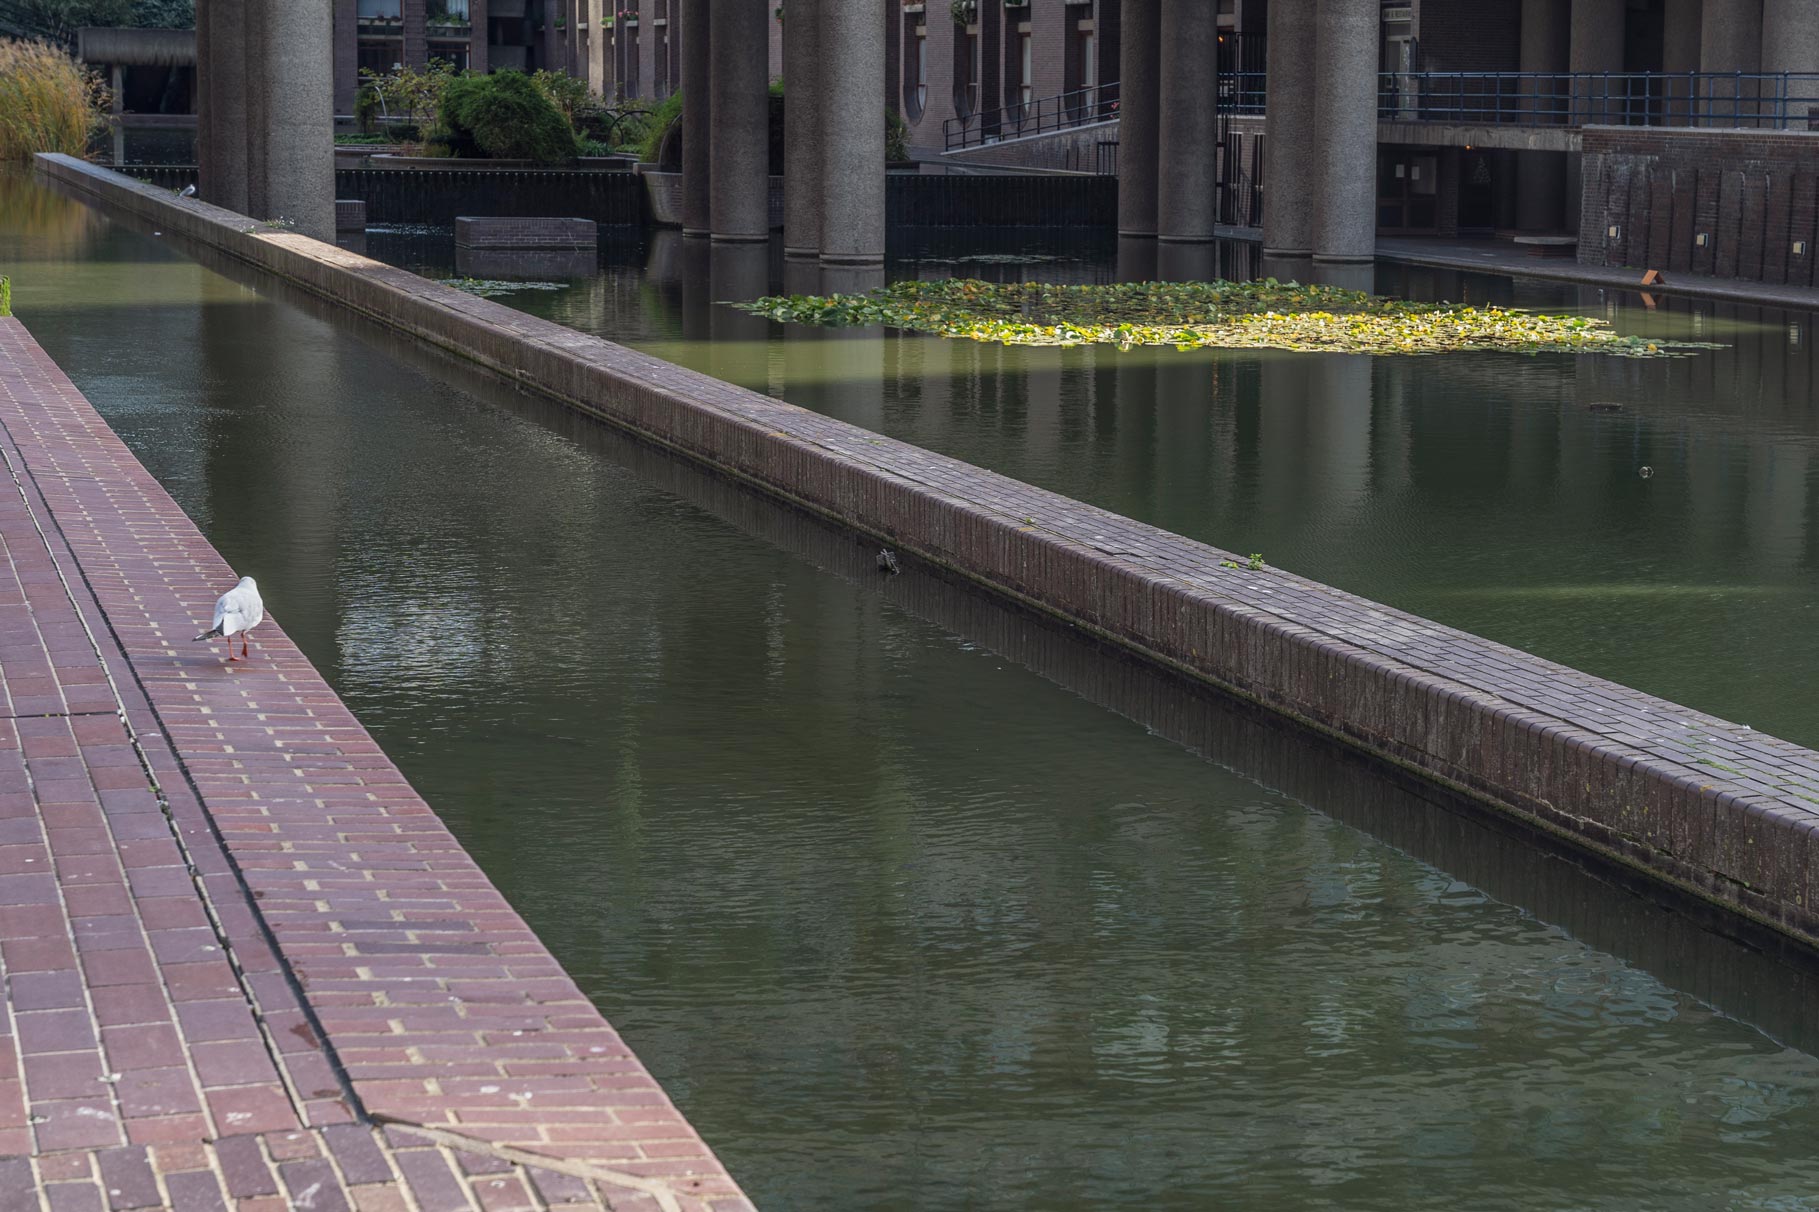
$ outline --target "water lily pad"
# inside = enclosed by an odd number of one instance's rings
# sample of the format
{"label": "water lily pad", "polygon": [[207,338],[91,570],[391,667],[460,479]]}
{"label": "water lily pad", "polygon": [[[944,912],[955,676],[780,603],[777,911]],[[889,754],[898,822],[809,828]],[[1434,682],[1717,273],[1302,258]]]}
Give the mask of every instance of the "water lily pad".
{"label": "water lily pad", "polygon": [[1599,353],[1630,357],[1682,356],[1717,345],[1625,336],[1600,319],[1570,315],[1550,315],[1500,307],[1404,301],[1334,287],[1275,281],[1069,285],[952,280],[899,282],[865,294],[822,296],[775,296],[733,306],[776,320],[834,327],[880,325],[943,336],[1018,345],[1059,346],[1110,344],[1126,350],[1141,345],[1172,345],[1178,348],[1253,348],[1382,354],[1426,354],[1472,350]]}

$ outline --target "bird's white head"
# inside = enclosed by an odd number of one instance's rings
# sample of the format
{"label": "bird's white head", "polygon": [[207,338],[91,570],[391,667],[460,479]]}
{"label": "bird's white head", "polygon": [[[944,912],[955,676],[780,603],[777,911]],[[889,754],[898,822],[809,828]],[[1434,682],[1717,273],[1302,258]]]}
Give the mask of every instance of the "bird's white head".
{"label": "bird's white head", "polygon": [[238,588],[256,588],[256,584],[254,578],[247,576],[243,576],[238,583]]}

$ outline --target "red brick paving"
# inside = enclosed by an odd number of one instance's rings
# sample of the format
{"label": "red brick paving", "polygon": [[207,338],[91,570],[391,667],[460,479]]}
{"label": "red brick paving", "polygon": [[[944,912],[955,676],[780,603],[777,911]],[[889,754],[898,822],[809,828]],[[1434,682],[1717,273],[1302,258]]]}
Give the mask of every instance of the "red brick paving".
{"label": "red brick paving", "polygon": [[89,1207],[542,1208],[555,1206],[748,1209],[738,1188],[638,1061],[273,621],[255,635],[255,662],[234,667],[190,638],[234,573],[17,322],[0,318],[0,452],[12,483],[0,483],[0,953],[6,994],[0,1051],[0,1207]]}

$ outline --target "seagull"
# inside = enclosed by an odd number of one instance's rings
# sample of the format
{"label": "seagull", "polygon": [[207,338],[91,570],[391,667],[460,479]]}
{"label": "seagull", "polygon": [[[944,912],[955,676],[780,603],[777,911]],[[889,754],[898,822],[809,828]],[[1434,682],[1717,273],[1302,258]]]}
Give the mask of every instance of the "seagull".
{"label": "seagull", "polygon": [[197,188],[195,184],[189,184],[180,192],[179,197],[186,198],[196,196],[197,192]]}
{"label": "seagull", "polygon": [[246,634],[264,620],[263,602],[253,577],[242,577],[235,587],[221,596],[215,607],[211,629],[195,637],[193,643],[223,637],[229,638],[229,662],[242,659],[233,655],[232,638],[238,634],[242,640],[242,655],[250,657],[250,647]]}

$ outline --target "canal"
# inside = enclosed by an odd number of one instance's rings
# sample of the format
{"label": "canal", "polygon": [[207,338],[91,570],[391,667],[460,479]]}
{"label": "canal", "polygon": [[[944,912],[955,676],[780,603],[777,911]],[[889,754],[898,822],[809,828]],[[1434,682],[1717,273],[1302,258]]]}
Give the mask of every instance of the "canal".
{"label": "canal", "polygon": [[[0,260],[24,322],[230,560],[261,579],[271,609],[615,1024],[764,1209],[1413,1208],[1819,1208],[1819,1082],[1807,980],[1340,758],[926,577],[878,578],[861,546],[607,433],[334,317],[270,283],[212,273],[156,238],[15,179],[0,181]],[[1581,416],[1539,360],[1502,371],[1346,363],[1373,403],[1411,373],[1428,386],[1395,396],[1401,464],[1313,400],[1285,432],[1243,384],[1279,368],[1210,359],[1134,363],[1160,382],[1147,409],[1093,403],[1121,368],[1074,355],[766,336],[707,352],[726,373],[818,384],[801,402],[875,411],[873,423],[1202,533],[1239,509],[1251,547],[1305,573],[1316,552],[1462,607],[1508,594],[1546,635],[1585,602],[1570,593],[1615,545],[1592,512],[1625,493],[1617,438]],[[1800,609],[1806,562],[1742,540],[1740,466],[1715,438],[1710,532],[1682,533],[1677,575],[1715,596],[1714,615]],[[652,339],[676,342],[660,282],[611,267],[549,300],[642,299]],[[1793,409],[1730,412],[1713,402],[1675,406],[1690,452],[1699,433],[1792,429]],[[1673,593],[1611,592],[1663,647],[1700,662]],[[1553,480],[1509,449],[1513,429],[1553,402]],[[1607,523],[1665,548],[1671,525],[1642,500]],[[1542,493],[1583,462],[1599,470],[1567,506]],[[1519,492],[1547,501],[1515,556]],[[1505,475],[1453,466],[1474,437]],[[1448,491],[1462,516],[1510,515],[1480,538],[1440,503]],[[1622,423],[1641,432],[1643,378],[1687,372],[1646,366]],[[1297,382],[1340,373],[1314,359],[1281,359]],[[1224,433],[1237,485],[1208,469]],[[1559,542],[1574,511],[1581,544]]]}

